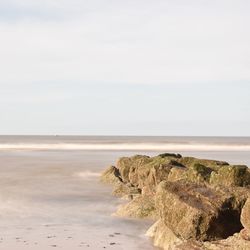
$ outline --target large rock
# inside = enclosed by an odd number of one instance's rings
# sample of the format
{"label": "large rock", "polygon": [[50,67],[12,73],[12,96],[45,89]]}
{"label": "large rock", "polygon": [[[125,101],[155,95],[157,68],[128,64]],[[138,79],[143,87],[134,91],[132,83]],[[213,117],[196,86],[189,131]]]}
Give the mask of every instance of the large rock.
{"label": "large rock", "polygon": [[178,154],[172,154],[166,153],[154,157],[150,157],[143,155],[138,155],[131,157],[123,157],[118,160],[117,165],[121,178],[124,183],[129,183],[142,189],[149,185],[151,190],[155,191],[154,189],[161,181],[166,180],[174,181],[184,179],[196,183],[207,183],[215,186],[219,185],[224,186],[245,186],[250,185],[250,170],[245,166],[233,166],[224,161],[219,161],[203,159],[199,159],[192,157],[182,157]]}
{"label": "large rock", "polygon": [[[137,170],[141,168],[142,168],[145,170],[146,170],[144,166],[150,161],[151,161],[150,157],[141,155],[136,155],[132,157],[123,157],[119,159],[117,163],[117,167],[119,170],[122,179],[124,183],[131,182],[131,181],[130,178],[131,173],[139,171]],[[133,183],[138,185],[137,181],[140,179],[138,178],[133,181],[132,181]]]}
{"label": "large rock", "polygon": [[127,198],[128,202],[119,207],[116,215],[140,218],[152,218],[159,221],[148,231],[149,235],[153,237],[155,245],[167,249],[193,250],[210,249],[226,249],[231,250],[240,249],[244,250],[248,249],[250,236],[249,231],[249,206],[250,201],[245,202],[250,195],[250,172],[248,167],[239,165],[238,166],[230,165],[224,161],[218,161],[203,159],[199,159],[192,157],[183,157],[178,154],[165,153],[154,157],[150,157],[143,155],[138,155],[130,157],[123,157],[119,159],[116,166],[112,166],[103,173],[102,178],[102,182],[111,183],[114,187],[113,195]]}
{"label": "large rock", "polygon": [[154,189],[161,181],[166,180],[171,168],[176,167],[178,168],[185,167],[175,160],[177,156],[173,155],[163,157],[162,155],[154,157],[150,157],[141,155],[137,155],[132,157],[123,157],[118,160],[117,164],[117,168],[119,172],[124,183],[129,183],[141,189],[149,186],[151,191],[154,191]]}
{"label": "large rock", "polygon": [[242,229],[242,226],[240,220],[240,215],[241,209],[247,197],[243,195],[237,201],[235,198],[234,193],[226,192],[222,190],[215,190],[206,186],[183,181],[177,181],[175,182],[162,182],[158,187],[156,198],[156,206],[164,223],[181,239],[210,240],[225,238]]}

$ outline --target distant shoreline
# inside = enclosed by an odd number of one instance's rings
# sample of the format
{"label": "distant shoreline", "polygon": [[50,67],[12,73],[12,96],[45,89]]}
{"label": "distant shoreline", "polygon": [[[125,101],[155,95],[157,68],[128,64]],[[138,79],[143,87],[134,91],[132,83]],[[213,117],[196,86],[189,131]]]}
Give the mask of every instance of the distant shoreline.
{"label": "distant shoreline", "polygon": [[0,136],[0,150],[79,150],[99,150],[132,151],[130,150],[143,151],[250,151],[250,138],[246,137],[173,137],[161,136],[157,137],[129,136]]}
{"label": "distant shoreline", "polygon": [[242,144],[234,144],[236,145],[224,144],[180,144],[152,143],[46,143],[48,144],[40,143],[11,143],[13,144],[7,143],[0,143],[0,150],[101,150],[124,151],[138,150],[147,151],[207,151],[250,151],[250,145]]}

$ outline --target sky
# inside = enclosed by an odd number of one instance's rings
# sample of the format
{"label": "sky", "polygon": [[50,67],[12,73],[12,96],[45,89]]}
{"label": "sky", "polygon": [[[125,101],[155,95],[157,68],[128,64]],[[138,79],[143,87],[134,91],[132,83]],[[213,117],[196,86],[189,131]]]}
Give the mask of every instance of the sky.
{"label": "sky", "polygon": [[250,136],[250,7],[250,1],[242,0],[88,0],[0,0],[0,134],[14,134],[129,135]]}

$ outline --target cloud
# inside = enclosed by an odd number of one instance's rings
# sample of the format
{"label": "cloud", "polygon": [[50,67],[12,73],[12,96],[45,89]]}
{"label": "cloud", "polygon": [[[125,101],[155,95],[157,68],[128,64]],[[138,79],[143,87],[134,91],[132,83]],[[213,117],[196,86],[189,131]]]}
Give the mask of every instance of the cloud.
{"label": "cloud", "polygon": [[143,83],[147,84],[179,82],[228,81],[245,81],[250,80],[249,63],[250,49],[248,45],[250,41],[250,34],[246,32],[250,17],[247,11],[249,4],[245,1],[191,1],[188,5],[183,1],[66,1],[19,1],[13,0],[7,3],[1,3],[0,6],[14,10],[15,15],[5,16],[0,23],[0,51],[1,83],[14,82],[51,81],[113,82],[122,83]]}
{"label": "cloud", "polygon": [[6,1],[0,0],[0,93],[1,133],[52,133],[113,134],[191,134],[195,132],[199,134],[249,134],[249,126],[250,50],[250,35],[248,31],[250,2],[246,0],[223,0],[219,1],[193,0],[188,1],[180,0],[126,0],[71,0],[35,0],[12,0]]}

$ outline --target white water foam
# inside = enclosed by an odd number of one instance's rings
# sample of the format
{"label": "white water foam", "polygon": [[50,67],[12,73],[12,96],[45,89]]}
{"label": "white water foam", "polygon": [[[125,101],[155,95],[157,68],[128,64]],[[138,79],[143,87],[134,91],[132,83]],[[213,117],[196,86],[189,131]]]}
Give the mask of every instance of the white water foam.
{"label": "white water foam", "polygon": [[82,171],[84,172],[80,172],[75,174],[74,175],[83,179],[97,178],[100,177],[101,173],[88,171]]}
{"label": "white water foam", "polygon": [[37,143],[38,144],[32,143],[2,143],[0,146],[0,150],[110,150],[114,151],[124,150],[151,151],[250,151],[250,144],[213,144],[195,143],[191,144],[179,143],[112,143],[65,143],[51,143],[47,144]]}

